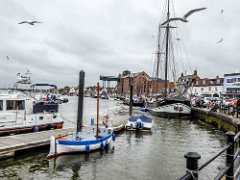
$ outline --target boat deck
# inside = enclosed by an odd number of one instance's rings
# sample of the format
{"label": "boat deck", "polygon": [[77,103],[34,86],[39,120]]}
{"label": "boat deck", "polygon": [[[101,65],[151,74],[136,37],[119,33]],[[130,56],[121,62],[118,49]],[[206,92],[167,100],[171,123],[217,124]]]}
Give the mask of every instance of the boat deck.
{"label": "boat deck", "polygon": [[8,136],[0,137],[0,159],[6,159],[4,158],[14,157],[16,152],[19,151],[34,148],[44,146],[46,146],[50,144],[50,138],[52,135],[56,136],[56,137],[64,134],[68,134],[74,131],[76,129],[74,128],[70,128],[68,129],[57,129],[48,131],[44,131],[32,133],[23,134]]}

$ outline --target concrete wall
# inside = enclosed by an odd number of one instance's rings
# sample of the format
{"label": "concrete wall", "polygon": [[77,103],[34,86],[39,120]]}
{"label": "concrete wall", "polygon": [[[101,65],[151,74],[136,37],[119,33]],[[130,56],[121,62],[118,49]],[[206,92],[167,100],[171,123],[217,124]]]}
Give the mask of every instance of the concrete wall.
{"label": "concrete wall", "polygon": [[240,119],[238,119],[228,115],[222,114],[215,112],[209,112],[208,110],[199,108],[192,108],[192,117],[208,123],[226,132],[229,131],[237,132],[236,131],[237,123],[239,123],[240,121]]}

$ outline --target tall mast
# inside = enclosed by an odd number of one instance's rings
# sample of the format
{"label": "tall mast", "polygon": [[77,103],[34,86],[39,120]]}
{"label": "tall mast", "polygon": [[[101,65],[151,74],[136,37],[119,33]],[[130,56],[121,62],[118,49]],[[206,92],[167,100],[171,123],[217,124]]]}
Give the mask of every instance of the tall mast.
{"label": "tall mast", "polygon": [[[167,95],[167,77],[168,71],[167,73],[168,67],[167,67],[168,65],[168,52],[169,46],[168,48],[169,38],[169,31],[170,27],[168,22],[167,24],[166,31],[166,43],[165,58],[165,88],[164,95],[166,99]],[[170,16],[169,9],[169,0],[167,0],[168,3],[167,4],[168,8],[167,6],[167,19],[168,21]]]}
{"label": "tall mast", "polygon": [[160,26],[159,24],[158,37],[158,42],[157,55],[157,62],[156,73],[156,77],[159,78],[159,71],[160,57]]}

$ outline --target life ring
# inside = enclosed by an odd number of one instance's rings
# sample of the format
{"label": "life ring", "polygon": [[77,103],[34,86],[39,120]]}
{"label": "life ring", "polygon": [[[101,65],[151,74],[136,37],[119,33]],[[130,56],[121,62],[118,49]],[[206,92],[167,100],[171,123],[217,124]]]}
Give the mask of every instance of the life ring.
{"label": "life ring", "polygon": [[107,127],[108,123],[108,115],[104,115],[106,116],[103,116],[102,121],[103,125],[106,125]]}

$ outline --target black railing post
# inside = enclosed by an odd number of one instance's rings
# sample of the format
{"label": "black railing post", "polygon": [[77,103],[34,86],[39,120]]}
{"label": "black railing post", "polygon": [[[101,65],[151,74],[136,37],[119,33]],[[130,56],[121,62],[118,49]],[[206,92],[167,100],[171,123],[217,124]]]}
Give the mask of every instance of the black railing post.
{"label": "black railing post", "polygon": [[234,139],[235,133],[230,131],[226,133],[227,139],[227,144],[231,144],[231,146],[227,149],[226,162],[226,166],[227,166],[231,167],[227,170],[226,175],[226,180],[233,180],[234,178]]}
{"label": "black railing post", "polygon": [[[239,131],[240,133],[240,123],[237,123],[237,132],[236,135]],[[237,140],[238,144],[238,147],[240,147],[240,135],[238,138],[238,142]]]}
{"label": "black railing post", "polygon": [[184,156],[186,159],[186,168],[188,173],[190,173],[192,178],[190,179],[198,179],[198,172],[199,174],[198,165],[198,161],[201,157],[200,154],[199,154],[196,152],[189,152],[184,155]]}

